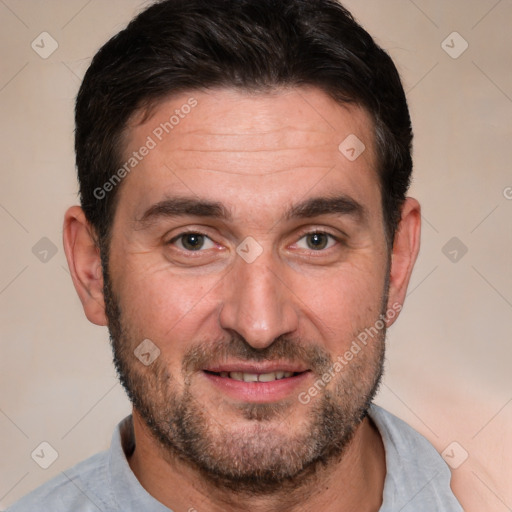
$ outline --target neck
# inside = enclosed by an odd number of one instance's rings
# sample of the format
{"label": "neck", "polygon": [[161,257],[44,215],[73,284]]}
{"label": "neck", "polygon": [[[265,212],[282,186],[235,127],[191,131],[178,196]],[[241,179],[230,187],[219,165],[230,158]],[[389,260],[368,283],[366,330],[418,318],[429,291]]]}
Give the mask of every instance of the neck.
{"label": "neck", "polygon": [[312,477],[293,487],[285,486],[278,492],[266,495],[242,494],[216,486],[203,477],[198,470],[176,456],[170,457],[153,437],[135,409],[133,419],[136,448],[128,460],[130,467],[143,487],[156,499],[172,510],[224,512],[236,512],[248,510],[255,512],[270,512],[286,510],[290,512],[307,511],[339,512],[343,511],[376,512],[381,506],[386,470],[384,449],[381,437],[371,419],[367,417],[359,426],[341,458],[319,468]]}

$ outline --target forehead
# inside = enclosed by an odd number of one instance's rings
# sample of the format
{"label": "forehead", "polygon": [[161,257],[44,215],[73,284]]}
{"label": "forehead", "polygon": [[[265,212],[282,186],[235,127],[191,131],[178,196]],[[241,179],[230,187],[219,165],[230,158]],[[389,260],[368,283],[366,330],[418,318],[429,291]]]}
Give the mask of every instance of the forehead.
{"label": "forehead", "polygon": [[338,184],[346,193],[375,200],[375,192],[379,189],[374,148],[373,124],[368,112],[355,105],[340,105],[317,88],[276,90],[269,93],[253,93],[228,89],[189,92],[160,102],[142,122],[135,118],[126,131],[123,164],[133,162],[122,185],[121,199],[139,203],[141,209],[167,195],[178,194],[194,194],[218,200],[220,195],[227,201],[249,201],[258,195],[258,207],[272,207],[290,202],[286,195],[329,192]]}

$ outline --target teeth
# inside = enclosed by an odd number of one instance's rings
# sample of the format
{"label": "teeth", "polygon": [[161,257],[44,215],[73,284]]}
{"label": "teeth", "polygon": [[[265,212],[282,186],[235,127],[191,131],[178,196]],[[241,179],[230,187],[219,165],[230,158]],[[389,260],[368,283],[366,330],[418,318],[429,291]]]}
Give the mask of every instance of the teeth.
{"label": "teeth", "polygon": [[277,371],[276,373],[272,373],[260,374],[258,378],[259,381],[262,382],[269,382],[277,379]]}
{"label": "teeth", "polygon": [[259,374],[243,372],[221,372],[220,375],[222,377],[229,377],[235,380],[247,382],[269,382],[286,378],[293,376],[293,372],[277,371],[263,374]]}

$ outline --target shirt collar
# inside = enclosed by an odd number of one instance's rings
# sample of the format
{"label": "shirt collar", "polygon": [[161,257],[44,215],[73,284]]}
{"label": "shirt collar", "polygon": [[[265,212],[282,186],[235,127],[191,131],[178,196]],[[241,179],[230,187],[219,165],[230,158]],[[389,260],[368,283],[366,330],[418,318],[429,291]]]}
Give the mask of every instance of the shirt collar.
{"label": "shirt collar", "polygon": [[144,489],[131,469],[127,459],[133,452],[135,448],[135,441],[132,417],[133,416],[129,415],[119,423],[113,434],[109,457],[109,461],[111,484],[115,500],[120,510],[124,512],[147,510],[153,512],[173,512],[157,500]]}

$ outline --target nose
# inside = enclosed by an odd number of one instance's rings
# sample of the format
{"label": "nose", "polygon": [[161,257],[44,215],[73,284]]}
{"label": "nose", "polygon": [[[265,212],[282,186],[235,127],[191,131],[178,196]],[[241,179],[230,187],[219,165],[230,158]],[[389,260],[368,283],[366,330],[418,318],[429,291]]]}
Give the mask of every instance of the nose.
{"label": "nose", "polygon": [[296,299],[289,283],[285,283],[282,268],[278,262],[272,262],[272,256],[266,257],[262,254],[255,262],[248,263],[238,256],[234,268],[226,277],[223,284],[223,303],[219,319],[222,329],[233,331],[244,338],[246,342],[256,349],[263,349],[269,346],[280,336],[292,333],[297,330],[299,320]]}

